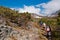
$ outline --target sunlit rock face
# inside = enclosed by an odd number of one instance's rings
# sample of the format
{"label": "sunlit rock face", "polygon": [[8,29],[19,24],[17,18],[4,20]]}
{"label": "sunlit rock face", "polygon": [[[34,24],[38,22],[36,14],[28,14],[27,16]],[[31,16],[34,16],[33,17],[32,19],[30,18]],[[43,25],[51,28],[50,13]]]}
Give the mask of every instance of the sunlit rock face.
{"label": "sunlit rock face", "polygon": [[[13,39],[15,39],[15,40],[33,40],[34,39],[34,40],[37,39],[38,40],[38,37],[39,35],[32,32],[26,31],[26,30],[19,30],[18,32],[17,30],[13,30],[10,28],[2,26],[0,27],[0,40],[3,40],[4,39],[4,40],[10,40],[11,38],[10,37],[13,37]],[[9,38],[8,38],[9,37]],[[10,38],[10,39],[9,38]]]}
{"label": "sunlit rock face", "polygon": [[[43,32],[44,31],[37,27],[34,22],[28,22],[27,25],[24,28],[20,28],[14,25],[14,23],[8,23],[11,24],[10,26],[6,25],[7,24],[6,21],[2,19],[0,19],[0,40],[47,40],[47,38],[42,35],[42,33],[45,33]],[[14,26],[13,25],[14,25]],[[15,27],[14,27],[15,26]]]}
{"label": "sunlit rock face", "polygon": [[4,25],[0,25],[0,40],[4,40],[8,35],[9,37],[10,32],[11,34],[12,28],[10,27],[8,27]]}
{"label": "sunlit rock face", "polygon": [[[22,29],[17,29],[13,27],[9,26],[4,26],[6,25],[2,26],[4,25],[0,25],[0,40],[41,40],[39,39],[43,40],[41,39],[46,40],[47,40],[47,39],[39,35],[38,30],[38,29],[31,26],[32,27],[28,30]],[[32,29],[33,28],[35,29]],[[34,32],[34,30],[35,30],[35,31]],[[41,37],[41,38],[40,39],[40,37]]]}

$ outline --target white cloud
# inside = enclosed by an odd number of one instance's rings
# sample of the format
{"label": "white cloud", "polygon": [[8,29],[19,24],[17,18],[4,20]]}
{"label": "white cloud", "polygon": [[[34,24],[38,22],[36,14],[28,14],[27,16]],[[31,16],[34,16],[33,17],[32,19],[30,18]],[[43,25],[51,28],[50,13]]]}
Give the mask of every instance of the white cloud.
{"label": "white cloud", "polygon": [[31,6],[27,6],[25,4],[23,8],[9,8],[13,10],[18,10],[19,13],[29,12],[30,13],[34,13],[40,15],[44,15],[40,13],[41,11],[41,9],[34,6],[35,5]]}
{"label": "white cloud", "polygon": [[28,6],[24,5],[24,8],[18,8],[19,12],[21,13],[25,12],[34,13],[39,14],[41,10],[39,9],[41,8],[37,8],[34,6]]}
{"label": "white cloud", "polygon": [[[24,5],[24,7],[22,8],[11,8],[12,10],[15,9],[19,11],[21,13],[25,12],[34,13],[42,15],[49,15],[59,10],[60,10],[60,0],[52,0],[47,3],[42,3],[37,5],[29,6]],[[40,7],[44,8],[42,11]]]}
{"label": "white cloud", "polygon": [[41,13],[49,14],[53,13],[59,10],[60,10],[60,0],[51,0],[50,2],[46,3],[44,3],[36,5],[38,7],[43,6],[41,7],[45,9],[41,11],[43,12]]}
{"label": "white cloud", "polygon": [[16,8],[9,8],[13,10]]}

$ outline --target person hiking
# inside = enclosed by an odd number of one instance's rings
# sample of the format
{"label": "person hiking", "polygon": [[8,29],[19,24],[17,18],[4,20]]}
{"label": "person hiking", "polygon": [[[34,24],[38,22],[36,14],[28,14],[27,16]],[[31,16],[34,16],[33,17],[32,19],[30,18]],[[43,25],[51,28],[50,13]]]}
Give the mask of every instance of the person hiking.
{"label": "person hiking", "polygon": [[46,29],[46,23],[43,23],[43,27],[45,31]]}
{"label": "person hiking", "polygon": [[40,23],[41,28],[43,23],[41,20]]}
{"label": "person hiking", "polygon": [[50,26],[47,26],[46,28],[47,36],[48,40],[51,40],[51,30]]}
{"label": "person hiking", "polygon": [[[42,30],[46,31],[46,23],[45,22],[41,25],[43,25]],[[46,33],[43,35],[46,36],[48,34]]]}

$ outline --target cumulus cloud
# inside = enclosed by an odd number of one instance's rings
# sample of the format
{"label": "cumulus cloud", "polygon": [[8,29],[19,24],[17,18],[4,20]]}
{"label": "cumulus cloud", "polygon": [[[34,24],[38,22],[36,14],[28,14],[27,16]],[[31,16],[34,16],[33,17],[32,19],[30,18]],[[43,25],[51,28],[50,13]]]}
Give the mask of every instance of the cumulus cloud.
{"label": "cumulus cloud", "polygon": [[59,10],[60,10],[60,0],[51,0],[50,2],[46,3],[44,3],[36,5],[38,7],[43,6],[41,7],[45,9],[41,11],[43,12],[41,13],[49,14],[53,13]]}
{"label": "cumulus cloud", "polygon": [[43,14],[40,14],[41,10],[40,8],[36,8],[35,6],[27,6],[25,4],[23,8],[9,8],[13,10],[15,10],[13,9],[18,10],[19,13],[30,12],[28,13],[33,13],[41,15]]}
{"label": "cumulus cloud", "polygon": [[[15,9],[19,11],[21,13],[25,12],[34,13],[42,15],[49,15],[59,10],[60,10],[60,0],[52,0],[47,3],[42,3],[37,5],[29,6],[24,5],[24,7],[22,8],[11,8],[12,10]],[[43,10],[41,8],[42,6]]]}
{"label": "cumulus cloud", "polygon": [[18,8],[19,12],[23,13],[24,12],[34,13],[39,14],[41,10],[39,9],[41,8],[37,8],[34,6],[28,6],[24,5],[24,8],[19,8],[19,10]]}

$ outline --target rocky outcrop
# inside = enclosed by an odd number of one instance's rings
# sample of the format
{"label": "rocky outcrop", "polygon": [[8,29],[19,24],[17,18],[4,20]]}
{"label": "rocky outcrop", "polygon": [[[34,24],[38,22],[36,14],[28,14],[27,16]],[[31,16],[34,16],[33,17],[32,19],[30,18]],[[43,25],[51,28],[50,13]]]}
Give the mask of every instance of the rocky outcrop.
{"label": "rocky outcrop", "polygon": [[12,25],[10,26],[4,25],[0,25],[0,40],[47,40],[47,38],[46,37],[42,35],[42,31],[44,34],[43,30],[39,29],[41,28],[36,27],[36,25],[32,25],[35,23],[31,22],[28,22],[28,27],[27,25],[25,29],[23,28],[17,27],[19,28],[15,27],[12,27]]}
{"label": "rocky outcrop", "polygon": [[[1,26],[0,29],[0,40],[46,40],[48,39],[44,38],[44,36],[38,34],[38,32],[36,31],[32,32],[34,31],[24,30],[26,29],[20,29],[12,28],[9,26]],[[36,32],[37,32],[37,33],[36,34]]]}
{"label": "rocky outcrop", "polygon": [[[44,30],[40,30],[42,29],[37,25],[39,24],[32,22],[28,22],[26,26],[19,27],[17,24],[11,23],[9,20],[8,23],[4,20],[1,22],[0,23],[1,23],[0,26],[0,40],[46,40],[48,39],[44,36],[42,35],[46,32]],[[10,25],[5,25],[8,24]],[[0,20],[2,20],[1,18]]]}

